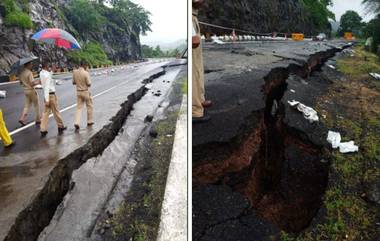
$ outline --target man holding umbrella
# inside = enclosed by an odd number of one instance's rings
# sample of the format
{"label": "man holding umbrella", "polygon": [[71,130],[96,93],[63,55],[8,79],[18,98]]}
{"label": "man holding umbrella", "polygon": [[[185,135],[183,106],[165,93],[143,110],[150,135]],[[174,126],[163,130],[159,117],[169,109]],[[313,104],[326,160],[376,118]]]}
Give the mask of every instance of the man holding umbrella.
{"label": "man holding umbrella", "polygon": [[[62,119],[59,113],[56,95],[55,94],[55,83],[51,79],[51,75],[47,70],[49,66],[45,66],[45,70],[41,71],[42,74],[45,75],[46,83],[44,87],[45,95],[45,112],[43,121],[43,125],[41,127],[41,137],[46,136],[47,132],[46,128],[48,116],[51,110],[57,122],[59,133],[61,133],[67,128],[64,127]],[[56,28],[47,28],[41,30],[33,35],[32,38],[37,41],[55,45],[55,46],[69,50],[81,49],[80,45],[74,37],[69,33],[64,30]],[[86,88],[87,93],[86,91],[81,92],[81,96],[86,94],[86,92],[88,96],[89,94]],[[92,117],[88,119],[90,119],[89,125],[92,124]],[[85,86],[80,84],[80,88],[78,90]],[[78,100],[78,106],[80,103]],[[92,116],[92,110],[90,115]],[[47,63],[44,64],[48,65]],[[92,99],[91,102],[92,105]]]}
{"label": "man holding umbrella", "polygon": [[42,138],[46,136],[48,132],[47,127],[50,112],[52,112],[57,124],[58,128],[58,133],[61,134],[68,128],[64,126],[62,117],[59,111],[58,100],[56,94],[55,82],[52,78],[52,74],[49,70],[49,63],[45,60],[42,64],[42,69],[40,73],[40,77],[41,83],[43,87],[44,97],[45,109],[42,117],[41,130],[41,136]]}
{"label": "man holding umbrella", "polygon": [[20,82],[24,89],[25,96],[25,100],[24,107],[22,114],[19,120],[19,123],[23,126],[27,125],[26,124],[26,120],[29,110],[30,106],[33,105],[35,112],[35,120],[36,125],[40,125],[41,121],[39,106],[39,99],[38,94],[34,88],[34,86],[38,84],[34,79],[32,71],[33,65],[32,59],[30,62],[25,63],[22,71],[19,76]]}

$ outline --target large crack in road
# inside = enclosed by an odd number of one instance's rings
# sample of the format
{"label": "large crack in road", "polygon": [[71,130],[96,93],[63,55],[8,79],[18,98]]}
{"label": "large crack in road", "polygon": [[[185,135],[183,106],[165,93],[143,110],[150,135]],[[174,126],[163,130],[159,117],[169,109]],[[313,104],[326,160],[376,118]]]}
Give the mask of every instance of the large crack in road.
{"label": "large crack in road", "polygon": [[[237,201],[233,205],[243,205],[244,208],[235,208],[238,212],[209,226],[200,224],[202,217],[220,215],[207,211],[200,211],[195,208],[195,220],[194,237],[198,240],[215,240],[223,235],[215,233],[220,232],[231,238],[231,233],[244,233],[253,235],[250,240],[264,240],[271,235],[278,235],[278,231],[273,231],[269,223],[260,228],[260,224],[253,222],[244,224],[244,219],[252,216],[252,212],[283,230],[296,233],[308,227],[321,206],[322,198],[328,182],[328,165],[325,160],[329,158],[323,146],[316,144],[303,132],[287,125],[285,121],[285,104],[283,100],[284,94],[287,90],[287,80],[291,74],[306,78],[314,71],[318,70],[322,64],[343,49],[337,48],[330,49],[312,54],[304,64],[291,64],[286,68],[273,68],[265,78],[265,83],[262,88],[265,100],[265,107],[249,116],[245,121],[243,131],[230,143],[210,143],[194,147],[196,155],[196,162],[193,166],[193,189],[196,199],[192,202],[202,202],[201,200],[207,198],[205,193],[216,191],[211,186],[223,186],[228,188],[219,190],[227,196],[215,202],[224,203],[223,199],[234,200],[233,195],[229,190],[239,193],[250,202],[246,208],[240,199],[241,204]],[[248,230],[242,232],[243,227],[254,229],[272,230],[266,235],[258,231],[254,234]],[[221,231],[221,227],[225,228],[229,225],[242,227],[226,231]],[[200,209],[206,210],[197,204],[193,204]],[[260,239],[254,239],[255,234]],[[226,204],[226,210],[230,205]],[[224,223],[224,226],[217,226]]]}
{"label": "large crack in road", "polygon": [[5,241],[32,241],[37,239],[41,232],[50,222],[58,206],[68,192],[74,186],[71,182],[73,172],[82,166],[87,160],[100,155],[115,138],[118,134],[133,109],[134,104],[138,102],[147,92],[147,84],[158,78],[166,74],[165,67],[161,71],[156,73],[143,81],[144,85],[128,96],[126,101],[122,103],[119,111],[112,117],[111,121],[90,138],[87,143],[59,161],[49,175],[48,179],[43,187],[38,193],[30,204],[18,215],[14,224],[6,236]]}

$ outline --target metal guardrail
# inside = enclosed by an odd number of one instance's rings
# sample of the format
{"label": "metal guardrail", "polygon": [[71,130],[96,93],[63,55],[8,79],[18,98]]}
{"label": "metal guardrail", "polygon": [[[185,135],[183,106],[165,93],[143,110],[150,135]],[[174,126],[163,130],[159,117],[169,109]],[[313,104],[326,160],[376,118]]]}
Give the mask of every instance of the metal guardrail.
{"label": "metal guardrail", "polygon": [[[240,29],[222,26],[199,21],[199,24],[208,27],[232,31],[231,35],[217,36],[212,36],[211,39],[215,40],[215,38],[221,41],[231,42],[240,41],[258,41],[283,40],[287,40],[291,39],[299,41],[301,39],[299,38],[295,39],[292,37],[296,35],[298,36],[303,35],[305,40],[308,40],[312,37],[305,37],[305,35],[301,33],[285,33],[281,32],[263,33],[254,32]],[[237,35],[237,33],[241,33],[244,35]]]}

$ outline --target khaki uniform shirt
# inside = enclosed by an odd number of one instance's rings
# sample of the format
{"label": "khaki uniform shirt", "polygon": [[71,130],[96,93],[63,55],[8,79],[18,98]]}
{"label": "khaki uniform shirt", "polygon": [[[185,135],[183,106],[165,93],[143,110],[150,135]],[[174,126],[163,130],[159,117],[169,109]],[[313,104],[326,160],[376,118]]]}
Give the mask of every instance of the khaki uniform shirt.
{"label": "khaki uniform shirt", "polygon": [[23,86],[25,90],[32,90],[34,89],[33,86],[34,79],[32,71],[29,71],[31,70],[25,68],[21,73],[19,76],[20,82],[22,86]]}
{"label": "khaki uniform shirt", "polygon": [[77,89],[77,91],[87,91],[90,86],[91,86],[91,82],[90,75],[84,68],[80,67],[79,69],[73,71],[73,84],[76,85]]}

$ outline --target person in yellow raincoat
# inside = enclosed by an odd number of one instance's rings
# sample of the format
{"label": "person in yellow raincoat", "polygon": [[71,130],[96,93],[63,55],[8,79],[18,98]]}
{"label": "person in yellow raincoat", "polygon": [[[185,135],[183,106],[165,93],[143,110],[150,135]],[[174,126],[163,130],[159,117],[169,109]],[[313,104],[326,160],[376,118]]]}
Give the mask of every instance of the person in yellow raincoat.
{"label": "person in yellow raincoat", "polygon": [[2,110],[0,108],[0,137],[5,147],[8,148],[14,145],[14,143],[6,127],[5,122],[3,118]]}

